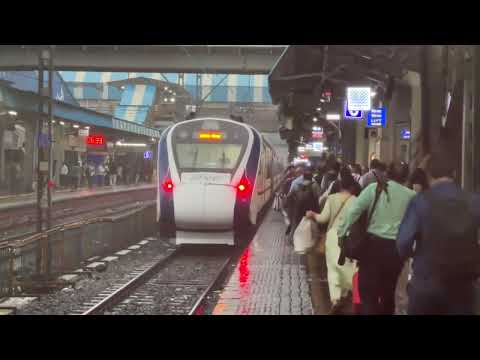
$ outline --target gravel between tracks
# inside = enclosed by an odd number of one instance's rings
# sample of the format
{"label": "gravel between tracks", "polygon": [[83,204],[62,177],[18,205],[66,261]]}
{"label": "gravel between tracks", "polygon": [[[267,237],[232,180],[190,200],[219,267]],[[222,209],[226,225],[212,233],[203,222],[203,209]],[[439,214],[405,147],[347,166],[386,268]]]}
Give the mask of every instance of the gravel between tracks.
{"label": "gravel between tracks", "polygon": [[167,255],[174,247],[168,242],[161,240],[153,240],[139,249],[124,256],[120,256],[118,260],[110,263],[104,272],[94,272],[92,278],[82,276],[81,280],[76,283],[74,288],[65,288],[60,291],[40,297],[17,312],[18,315],[62,315],[70,313],[82,304],[117,282],[123,281],[127,275],[137,267],[151,260],[156,256],[163,254]]}
{"label": "gravel between tracks", "polygon": [[[228,258],[228,254],[222,253],[205,255],[201,254],[181,255],[170,263],[148,282],[137,289],[134,294],[107,314],[123,315],[121,314],[136,315],[148,314],[151,315],[168,315],[177,314],[186,315],[212,280],[216,278],[221,267]],[[204,252],[202,248],[196,251]]]}

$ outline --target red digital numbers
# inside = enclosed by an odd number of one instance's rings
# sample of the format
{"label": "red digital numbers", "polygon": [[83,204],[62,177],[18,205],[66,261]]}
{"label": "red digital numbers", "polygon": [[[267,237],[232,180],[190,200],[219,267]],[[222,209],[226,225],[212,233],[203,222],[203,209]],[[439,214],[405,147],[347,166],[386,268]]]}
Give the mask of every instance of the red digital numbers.
{"label": "red digital numbers", "polygon": [[91,135],[87,137],[87,141],[86,139],[88,145],[104,145],[105,143],[105,137],[102,135]]}

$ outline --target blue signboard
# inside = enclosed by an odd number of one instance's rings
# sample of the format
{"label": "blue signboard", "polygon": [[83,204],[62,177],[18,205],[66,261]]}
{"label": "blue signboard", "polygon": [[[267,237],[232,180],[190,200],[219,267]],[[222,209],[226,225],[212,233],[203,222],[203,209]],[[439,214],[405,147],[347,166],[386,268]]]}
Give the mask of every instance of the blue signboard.
{"label": "blue signboard", "polygon": [[372,108],[368,114],[367,123],[367,127],[386,127],[386,109],[387,108],[383,107],[382,108],[374,109]]}
{"label": "blue signboard", "polygon": [[151,159],[152,157],[152,151],[145,151],[144,154],[144,159]]}
{"label": "blue signboard", "polygon": [[411,138],[411,131],[408,129],[402,129],[401,132],[401,139],[407,140]]}
{"label": "blue signboard", "polygon": [[345,102],[344,109],[344,118],[347,119],[362,119],[363,117],[362,111],[358,110],[349,110],[348,107],[348,102]]}

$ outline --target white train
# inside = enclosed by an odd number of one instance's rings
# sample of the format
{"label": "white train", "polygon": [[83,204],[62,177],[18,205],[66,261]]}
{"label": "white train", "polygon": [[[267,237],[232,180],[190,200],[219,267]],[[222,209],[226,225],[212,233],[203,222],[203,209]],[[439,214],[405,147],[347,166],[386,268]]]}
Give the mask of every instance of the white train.
{"label": "white train", "polygon": [[275,192],[282,179],[283,167],[274,149],[257,130],[245,124],[226,119],[212,118],[199,118],[175,124],[164,131],[160,140],[158,151],[157,219],[159,223],[161,233],[175,234],[176,244],[220,244],[235,245],[234,234],[257,223],[259,214]]}

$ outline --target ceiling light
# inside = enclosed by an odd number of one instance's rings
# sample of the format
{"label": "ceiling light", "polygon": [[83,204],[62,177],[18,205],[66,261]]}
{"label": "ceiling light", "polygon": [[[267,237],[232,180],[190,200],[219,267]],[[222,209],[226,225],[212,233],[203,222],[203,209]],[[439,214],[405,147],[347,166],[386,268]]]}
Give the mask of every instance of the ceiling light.
{"label": "ceiling light", "polygon": [[136,147],[146,147],[147,145],[148,144],[140,143],[123,143],[119,141],[117,141],[116,144],[118,146]]}
{"label": "ceiling light", "polygon": [[340,120],[340,114],[327,114],[326,117],[327,120]]}
{"label": "ceiling light", "polygon": [[168,102],[168,99],[166,98],[164,98],[164,102]]}
{"label": "ceiling light", "polygon": [[52,123],[55,124],[57,122],[54,120],[52,120]]}
{"label": "ceiling light", "polygon": [[90,128],[90,126],[85,126],[85,129],[89,130]]}
{"label": "ceiling light", "polygon": [[315,110],[320,111],[322,110],[321,107],[319,107]]}
{"label": "ceiling light", "polygon": [[59,124],[63,126],[66,124],[62,121],[59,121]]}
{"label": "ceiling light", "polygon": [[318,120],[315,116],[313,119],[313,122],[317,122]]}
{"label": "ceiling light", "polygon": [[172,103],[175,102],[175,98],[172,97],[170,100]]}
{"label": "ceiling light", "polygon": [[325,99],[320,99],[320,102],[324,103],[325,101]]}
{"label": "ceiling light", "polygon": [[72,126],[75,128],[79,128],[80,126],[76,124]]}
{"label": "ceiling light", "polygon": [[168,87],[164,87],[165,92],[167,89],[168,91]]}
{"label": "ceiling light", "polygon": [[122,86],[120,87],[122,91],[123,90],[125,89],[125,86]]}
{"label": "ceiling light", "polygon": [[8,113],[8,114],[12,116],[16,116],[19,114],[17,112],[13,110],[9,110]]}

